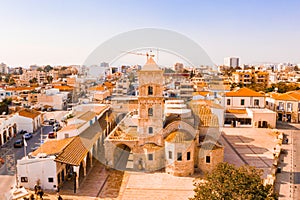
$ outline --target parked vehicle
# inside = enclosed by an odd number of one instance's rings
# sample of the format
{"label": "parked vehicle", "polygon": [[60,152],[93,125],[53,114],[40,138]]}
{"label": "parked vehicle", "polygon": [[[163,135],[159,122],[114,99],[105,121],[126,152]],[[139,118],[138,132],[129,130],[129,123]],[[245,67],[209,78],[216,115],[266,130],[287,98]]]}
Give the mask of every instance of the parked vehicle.
{"label": "parked vehicle", "polygon": [[24,139],[27,140],[31,138],[32,138],[32,134],[30,133],[25,133],[23,136]]}
{"label": "parked vehicle", "polygon": [[5,162],[5,160],[4,159],[0,157],[0,164],[4,164]]}
{"label": "parked vehicle", "polygon": [[24,144],[23,140],[21,139],[19,139],[15,141],[14,144],[14,148],[19,148],[23,146]]}
{"label": "parked vehicle", "polygon": [[19,134],[24,134],[28,132],[25,130],[21,130],[20,129]]}
{"label": "parked vehicle", "polygon": [[49,132],[48,134],[48,138],[56,138],[56,133],[54,132]]}
{"label": "parked vehicle", "polygon": [[57,121],[54,119],[50,119],[49,121],[49,125],[55,125],[53,124]]}

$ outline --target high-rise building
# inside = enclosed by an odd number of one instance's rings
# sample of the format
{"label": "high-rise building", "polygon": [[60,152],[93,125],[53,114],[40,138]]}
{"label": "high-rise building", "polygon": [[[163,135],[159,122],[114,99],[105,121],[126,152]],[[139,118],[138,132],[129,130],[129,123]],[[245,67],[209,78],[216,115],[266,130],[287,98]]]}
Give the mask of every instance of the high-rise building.
{"label": "high-rise building", "polygon": [[5,74],[9,73],[8,72],[8,66],[6,64],[2,63],[0,65],[0,73]]}
{"label": "high-rise building", "polygon": [[224,58],[224,66],[232,67],[235,68],[239,66],[239,58],[237,57],[228,57]]}

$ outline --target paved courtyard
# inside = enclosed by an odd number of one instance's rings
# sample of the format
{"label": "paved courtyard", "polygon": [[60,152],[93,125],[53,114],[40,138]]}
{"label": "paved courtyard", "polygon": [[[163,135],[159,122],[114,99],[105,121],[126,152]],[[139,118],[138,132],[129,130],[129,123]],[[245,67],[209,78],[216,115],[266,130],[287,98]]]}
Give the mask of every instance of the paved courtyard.
{"label": "paved courtyard", "polygon": [[273,163],[273,150],[277,143],[276,136],[272,133],[272,129],[252,128],[223,128],[223,133],[221,139],[222,142],[225,146],[224,161],[239,166],[246,164],[259,168],[264,170],[263,178],[266,178],[267,174],[269,174]]}

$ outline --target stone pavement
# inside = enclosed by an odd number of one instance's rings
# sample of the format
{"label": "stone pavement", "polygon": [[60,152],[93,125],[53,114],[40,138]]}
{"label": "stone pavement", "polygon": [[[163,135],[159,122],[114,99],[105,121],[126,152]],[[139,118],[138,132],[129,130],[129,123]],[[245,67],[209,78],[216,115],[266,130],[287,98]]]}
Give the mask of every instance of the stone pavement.
{"label": "stone pavement", "polygon": [[273,162],[273,150],[277,143],[276,137],[272,133],[272,129],[254,128],[223,128],[223,133],[221,139],[225,147],[224,157],[224,161],[234,165],[239,166],[246,164],[262,169],[264,173],[263,178],[267,178],[267,175],[271,173],[271,169]]}
{"label": "stone pavement", "polygon": [[[148,173],[126,172],[122,172],[114,170],[106,171],[101,164],[96,164],[83,182],[75,195],[70,188],[62,188],[60,192],[61,196],[65,200],[93,199],[116,200],[135,200],[148,199],[154,200],[156,199],[185,200],[193,196],[193,183],[194,177],[177,177],[164,173]],[[58,195],[54,192],[45,191],[44,200],[56,200]]]}
{"label": "stone pavement", "polygon": [[282,200],[288,200],[295,199],[293,193],[293,173],[292,169],[293,163],[293,151],[292,136],[293,132],[292,131],[288,131],[280,130],[281,131],[285,132],[285,133],[289,139],[289,143],[283,145],[283,152],[280,157],[280,164],[277,166],[282,169],[281,173],[277,173],[276,177],[275,186],[275,191],[279,191],[279,199]]}
{"label": "stone pavement", "polygon": [[138,200],[143,199],[155,200],[155,199],[159,200],[164,199],[181,200],[185,200],[193,196],[194,192],[193,191],[193,177],[177,177],[164,173],[151,173],[147,174],[135,173],[130,173],[128,182],[125,189],[122,199]]}

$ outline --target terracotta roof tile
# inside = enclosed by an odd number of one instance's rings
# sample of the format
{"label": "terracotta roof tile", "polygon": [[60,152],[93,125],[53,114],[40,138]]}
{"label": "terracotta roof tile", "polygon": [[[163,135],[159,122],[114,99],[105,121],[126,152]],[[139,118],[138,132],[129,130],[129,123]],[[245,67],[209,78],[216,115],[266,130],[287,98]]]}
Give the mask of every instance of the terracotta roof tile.
{"label": "terracotta roof tile", "polygon": [[104,86],[100,85],[94,87],[92,87],[87,90],[98,91],[104,91],[105,90]]}
{"label": "terracotta roof tile", "polygon": [[4,90],[9,91],[18,91],[29,90],[30,91],[35,89],[35,87],[14,87],[12,88],[7,88]]}
{"label": "terracotta roof tile", "polygon": [[19,110],[19,115],[25,117],[34,119],[35,118],[41,114],[41,113],[35,110],[31,109],[24,109],[20,111]]}
{"label": "terracotta roof tile", "polygon": [[240,88],[239,90],[235,91],[227,92],[225,95],[228,97],[264,97],[264,95],[260,93],[245,87],[246,88]]}
{"label": "terracotta roof tile", "polygon": [[225,113],[239,114],[247,114],[247,113],[246,109],[229,109],[225,111],[227,112]]}
{"label": "terracotta roof tile", "polygon": [[58,89],[61,91],[69,91],[74,89],[74,87],[65,85],[66,86],[62,86],[56,85],[52,87]]}
{"label": "terracotta roof tile", "polygon": [[300,94],[298,94],[295,92],[289,92],[287,93],[280,94],[278,93],[272,93],[271,92],[270,97],[276,100],[291,101],[299,101],[300,99]]}
{"label": "terracotta roof tile", "polygon": [[74,138],[65,138],[67,139],[57,140],[49,140],[45,143],[43,144],[36,150],[30,155],[35,156],[36,156],[40,153],[46,153],[48,155],[55,155],[61,152]]}
{"label": "terracotta roof tile", "polygon": [[75,136],[73,140],[58,154],[55,160],[55,161],[72,165],[79,166],[81,162],[87,154],[90,149],[99,137],[100,134],[102,133],[100,123],[96,122],[82,133],[81,132],[80,136]]}

